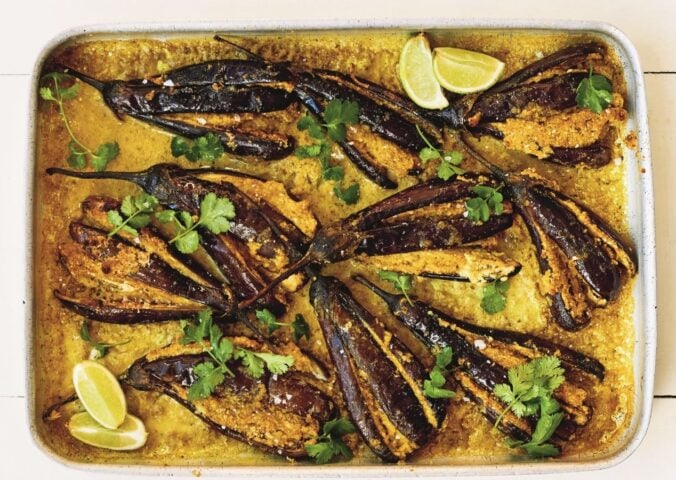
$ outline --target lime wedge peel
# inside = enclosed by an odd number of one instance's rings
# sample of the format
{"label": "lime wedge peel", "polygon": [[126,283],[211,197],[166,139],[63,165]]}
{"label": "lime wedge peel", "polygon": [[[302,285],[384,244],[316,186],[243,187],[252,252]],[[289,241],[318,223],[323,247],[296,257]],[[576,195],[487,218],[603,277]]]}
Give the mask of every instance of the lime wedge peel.
{"label": "lime wedge peel", "polygon": [[147,437],[147,432],[143,423],[140,419],[132,415],[127,415],[121,425],[116,429],[108,429],[102,426],[86,412],[82,412],[74,415],[70,418],[67,427],[71,435],[82,442],[95,447],[113,450],[132,450],[140,448],[146,443]]}
{"label": "lime wedge peel", "polygon": [[465,94],[486,90],[495,84],[500,78],[504,70],[505,64],[499,60],[483,53],[450,47],[434,48],[433,55],[433,70],[436,78],[442,87],[454,93]]}
{"label": "lime wedge peel", "polygon": [[78,398],[90,416],[102,426],[109,429],[116,429],[123,423],[127,414],[126,400],[119,382],[111,372],[101,364],[90,360],[86,360],[75,365],[73,369],[73,382]]}
{"label": "lime wedge peel", "polygon": [[434,74],[432,52],[428,41],[425,35],[421,33],[409,39],[404,46],[401,52],[398,68],[399,77],[403,87],[410,99],[420,107],[428,109],[445,109],[449,104]]}

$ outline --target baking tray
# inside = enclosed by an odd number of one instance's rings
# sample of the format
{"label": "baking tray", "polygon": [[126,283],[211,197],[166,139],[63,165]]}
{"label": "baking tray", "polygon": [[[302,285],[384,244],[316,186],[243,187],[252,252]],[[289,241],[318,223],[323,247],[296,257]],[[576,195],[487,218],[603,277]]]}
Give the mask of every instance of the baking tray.
{"label": "baking tray", "polygon": [[629,114],[625,131],[635,131],[639,141],[636,149],[624,148],[623,156],[628,165],[624,180],[628,197],[627,216],[628,231],[637,249],[639,260],[639,272],[633,287],[634,310],[633,317],[635,336],[633,361],[634,379],[633,418],[621,441],[609,450],[589,459],[565,459],[549,461],[517,461],[498,464],[434,465],[403,464],[355,465],[335,464],[331,465],[267,466],[198,467],[202,475],[227,475],[231,477],[255,477],[288,475],[296,477],[385,476],[401,477],[475,475],[505,475],[571,472],[608,468],[625,460],[637,449],[647,431],[650,419],[655,369],[656,333],[656,291],[654,202],[651,161],[644,79],[635,47],[619,29],[606,23],[573,21],[493,20],[460,19],[408,20],[284,21],[268,19],[253,21],[100,25],[74,28],[58,35],[43,48],[33,68],[29,105],[28,172],[30,181],[26,209],[32,213],[28,226],[29,272],[26,296],[29,303],[26,334],[26,365],[28,422],[34,442],[49,457],[68,466],[87,470],[137,474],[194,475],[195,465],[176,466],[116,465],[80,463],[62,457],[50,450],[37,431],[34,379],[31,370],[34,356],[33,335],[35,324],[33,289],[35,262],[40,260],[34,249],[33,240],[36,228],[33,201],[37,173],[35,165],[37,91],[43,64],[53,50],[65,42],[102,36],[127,37],[169,37],[218,33],[247,34],[299,31],[368,30],[416,32],[423,31],[491,30],[549,32],[594,35],[614,48],[622,65],[627,86],[627,102],[625,106]]}

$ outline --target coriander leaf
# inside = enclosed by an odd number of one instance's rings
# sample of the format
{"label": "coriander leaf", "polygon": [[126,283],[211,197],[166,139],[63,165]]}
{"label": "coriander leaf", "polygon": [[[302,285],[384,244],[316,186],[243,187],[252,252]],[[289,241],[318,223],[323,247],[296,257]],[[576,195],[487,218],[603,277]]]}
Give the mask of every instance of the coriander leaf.
{"label": "coriander leaf", "polygon": [[261,310],[256,310],[255,314],[257,319],[266,327],[269,333],[273,332],[285,324],[277,321],[276,317],[271,311],[265,308]]}
{"label": "coriander leaf", "polygon": [[454,391],[443,388],[446,383],[445,375],[447,374],[446,368],[452,361],[453,352],[451,347],[446,347],[437,353],[434,367],[429,374],[429,378],[423,382],[423,392],[426,397],[439,399],[442,398],[452,398],[456,395]]}
{"label": "coriander leaf", "polygon": [[306,451],[311,458],[314,458],[317,464],[325,464],[331,461],[334,456],[338,454],[334,447],[329,440],[325,442],[319,442],[315,444],[305,444]]}
{"label": "coriander leaf", "polygon": [[322,428],[322,434],[317,438],[317,442],[314,444],[307,443],[305,447],[307,452],[310,457],[314,458],[317,464],[324,464],[330,462],[335,456],[341,456],[346,460],[350,460],[353,455],[348,446],[342,441],[341,437],[347,434],[354,433],[356,429],[349,420],[342,418],[338,418],[325,423]]}
{"label": "coriander leaf", "polygon": [[297,342],[303,337],[309,340],[310,338],[310,333],[309,326],[304,318],[302,314],[296,314],[295,318],[291,325],[294,333],[292,333],[294,341]]}
{"label": "coriander leaf", "polygon": [[294,358],[290,356],[280,355],[263,352],[252,352],[252,354],[264,362],[267,369],[273,374],[283,374],[287,372],[290,367],[294,364]]}
{"label": "coriander leaf", "polygon": [[86,151],[82,151],[78,149],[78,144],[71,140],[68,145],[69,152],[69,156],[67,158],[67,163],[72,167],[78,169],[83,169],[86,165]]}
{"label": "coriander leaf", "polygon": [[106,213],[107,219],[112,226],[115,227],[112,232],[116,233],[120,231],[124,231],[130,234],[135,237],[139,235],[138,231],[130,226],[125,224],[125,221],[117,210],[110,210]]}
{"label": "coriander leaf", "polygon": [[322,170],[322,177],[324,180],[341,181],[344,176],[344,168],[341,166],[332,166]]}
{"label": "coriander leaf", "polygon": [[578,106],[592,110],[595,113],[600,113],[612,103],[612,86],[610,82],[606,77],[599,75],[594,75],[590,67],[589,76],[581,81],[576,90],[576,102]]}
{"label": "coriander leaf", "polygon": [[423,394],[429,398],[438,399],[451,398],[455,397],[455,392],[450,390],[435,386],[430,380],[425,380],[423,383]]}
{"label": "coriander leaf", "polygon": [[186,154],[190,149],[190,145],[189,141],[185,138],[177,136],[172,138],[170,146],[171,148],[171,152],[174,157],[179,157]]}
{"label": "coriander leaf", "polygon": [[465,173],[465,170],[448,161],[443,157],[441,162],[437,170],[437,176],[443,180],[448,180],[456,175],[461,175]]}
{"label": "coriander leaf", "polygon": [[435,365],[441,369],[445,368],[452,362],[453,354],[453,349],[449,346],[443,348],[436,356],[436,361]]}
{"label": "coriander leaf", "polygon": [[[108,220],[115,228],[109,232],[108,236],[111,237],[121,231],[127,232],[135,237],[139,235],[138,229],[145,227],[150,223],[151,219],[150,215],[159,203],[157,198],[144,192],[142,192],[134,196],[125,196],[120,206],[120,213],[116,210],[111,210],[107,212],[107,216]],[[127,217],[123,219],[121,213]]]}
{"label": "coriander leaf", "polygon": [[355,183],[344,189],[339,186],[334,186],[334,194],[341,200],[345,203],[349,205],[355,204],[359,200],[360,194],[360,187],[358,183]]}
{"label": "coriander leaf", "polygon": [[176,239],[174,243],[175,243],[176,247],[181,253],[188,254],[194,253],[197,249],[199,245],[200,239],[199,234],[194,230],[187,232],[181,237]]}
{"label": "coriander leaf", "polygon": [[321,143],[317,143],[311,145],[301,146],[295,149],[295,155],[299,158],[311,158],[318,157],[321,151],[322,145]]}
{"label": "coriander leaf", "polygon": [[39,94],[42,99],[48,101],[54,101],[57,99],[56,98],[50,87],[41,87],[39,90]]}
{"label": "coriander leaf", "polygon": [[217,342],[211,341],[211,354],[219,363],[224,370],[231,374],[231,372],[225,365],[228,361],[232,359],[234,355],[234,346],[230,340],[226,338],[220,338]]}
{"label": "coriander leaf", "polygon": [[506,292],[508,289],[509,285],[507,281],[497,280],[485,286],[482,291],[482,297],[480,305],[485,312],[489,314],[494,314],[504,310],[506,303]]}
{"label": "coriander leaf", "polygon": [[212,132],[209,132],[192,140],[181,137],[173,137],[170,145],[172,154],[175,157],[185,156],[187,160],[193,162],[202,161],[212,163],[224,154],[224,148],[220,138]]}
{"label": "coriander leaf", "polygon": [[163,224],[171,222],[175,220],[176,212],[172,210],[162,210],[156,214],[156,217],[160,223],[164,223]]}
{"label": "coriander leaf", "polygon": [[419,153],[419,158],[425,163],[430,160],[441,158],[440,151],[433,147],[424,147]]}
{"label": "coriander leaf", "polygon": [[384,270],[379,270],[379,277],[383,280],[387,281],[393,284],[394,287],[401,291],[407,300],[410,305],[414,305],[408,295],[408,291],[412,289],[412,276],[404,274],[399,274],[395,272]]}
{"label": "coriander leaf", "polygon": [[217,197],[215,193],[209,192],[200,203],[200,218],[198,223],[202,225],[213,233],[218,234],[226,232],[230,230],[230,222],[235,216],[235,208],[232,202],[228,198]]}
{"label": "coriander leaf", "polygon": [[552,414],[545,414],[541,413],[535,428],[532,434],[531,443],[537,444],[541,444],[547,441],[552,436],[564,417],[564,413],[559,411],[558,413]]}
{"label": "coriander leaf", "polygon": [[341,437],[347,434],[354,433],[356,430],[353,424],[347,419],[343,417],[340,417],[326,422],[322,428],[322,432],[326,435],[332,435],[336,437]]}
{"label": "coriander leaf", "polygon": [[246,368],[249,375],[254,378],[259,378],[263,375],[264,371],[264,361],[260,358],[255,355],[254,352],[244,349],[239,349],[239,348],[235,351],[234,358],[241,360],[243,366]]}
{"label": "coriander leaf", "polygon": [[221,368],[215,366],[212,362],[206,361],[195,366],[193,372],[197,379],[190,387],[188,391],[188,400],[193,401],[199,399],[206,398],[212,394],[215,390],[224,380],[225,376]]}
{"label": "coriander leaf", "polygon": [[477,196],[467,201],[466,206],[467,218],[476,222],[487,222],[491,214],[498,215],[502,214],[504,210],[503,203],[503,195],[495,188],[483,185],[476,185],[472,190]]}
{"label": "coriander leaf", "polygon": [[206,308],[198,313],[197,318],[197,324],[195,324],[188,322],[184,325],[183,330],[184,337],[180,340],[182,344],[199,343],[210,337],[213,323],[212,320],[212,312],[210,308]]}
{"label": "coriander leaf", "polygon": [[97,171],[103,171],[111,160],[115,159],[119,155],[120,149],[117,142],[110,142],[101,144],[91,158],[93,168]]}
{"label": "coriander leaf", "polygon": [[527,443],[522,446],[526,451],[530,458],[542,458],[556,456],[560,454],[560,450],[555,446],[549,443],[541,444],[540,445]]}

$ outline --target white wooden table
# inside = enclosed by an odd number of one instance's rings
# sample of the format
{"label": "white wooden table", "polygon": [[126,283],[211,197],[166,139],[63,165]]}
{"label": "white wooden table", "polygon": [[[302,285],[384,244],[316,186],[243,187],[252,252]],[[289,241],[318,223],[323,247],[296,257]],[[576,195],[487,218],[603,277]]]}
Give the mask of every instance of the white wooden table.
{"label": "white wooden table", "polygon": [[26,261],[26,162],[27,124],[30,72],[40,48],[57,33],[75,26],[99,23],[202,20],[219,21],[262,18],[315,19],[350,18],[528,18],[594,20],[609,22],[624,31],[637,47],[646,76],[654,168],[656,204],[658,277],[658,340],[657,371],[652,421],[646,438],[635,454],[619,466],[604,471],[559,476],[569,480],[593,479],[676,478],[676,322],[670,318],[676,310],[676,252],[676,211],[671,201],[676,175],[676,116],[676,2],[667,0],[642,1],[530,0],[513,4],[504,0],[436,1],[392,0],[306,0],[293,2],[280,0],[198,1],[177,0],[53,1],[22,0],[3,3],[0,27],[0,148],[3,153],[0,168],[0,216],[2,228],[0,232],[0,302],[2,306],[0,362],[0,479],[44,478],[73,480],[104,476],[73,470],[50,460],[32,442],[27,427],[24,370],[24,344]]}

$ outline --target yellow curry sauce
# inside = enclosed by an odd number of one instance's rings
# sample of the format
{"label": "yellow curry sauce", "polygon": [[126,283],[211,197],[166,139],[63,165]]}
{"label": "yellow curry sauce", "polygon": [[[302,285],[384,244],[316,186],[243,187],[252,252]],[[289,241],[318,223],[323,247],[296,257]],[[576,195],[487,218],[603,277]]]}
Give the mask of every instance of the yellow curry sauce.
{"label": "yellow curry sauce", "polygon": [[[119,198],[139,190],[123,181],[87,181],[43,175],[47,167],[66,167],[68,135],[53,105],[40,101],[37,114],[35,225],[35,266],[34,361],[32,365],[37,432],[46,445],[61,457],[79,462],[167,465],[263,465],[288,463],[284,458],[268,454],[217,433],[167,396],[126,389],[129,411],[143,419],[149,433],[147,445],[134,452],[116,452],[89,447],[72,438],[64,425],[77,404],[65,409],[60,417],[45,422],[39,416],[48,406],[72,393],[71,371],[74,364],[88,357],[90,348],[78,335],[83,318],[62,307],[52,293],[64,280],[65,271],[57,264],[57,245],[67,239],[69,222],[80,217],[80,203],[91,193]],[[621,440],[631,422],[634,391],[633,364],[632,280],[622,288],[618,299],[605,308],[594,310],[591,324],[580,333],[565,332],[546,320],[545,302],[537,287],[539,273],[534,250],[522,221],[517,218],[513,227],[498,236],[498,249],[523,265],[521,272],[510,280],[506,310],[490,316],[480,308],[481,284],[415,278],[415,293],[419,298],[456,317],[482,325],[536,334],[598,358],[606,366],[606,379],[591,390],[590,402],[594,411],[591,421],[563,446],[564,458],[586,458],[611,450]],[[408,37],[407,33],[359,32],[355,33],[312,33],[239,37],[237,42],[271,61],[290,61],[299,67],[321,67],[355,74],[402,93],[395,71],[399,53]],[[139,78],[191,63],[238,56],[233,48],[207,36],[194,38],[81,40],[58,47],[51,58],[102,80]],[[82,84],[78,96],[64,105],[77,137],[90,147],[116,139],[121,149],[119,157],[109,164],[108,170],[139,171],[159,162],[172,161],[189,168],[195,164],[170,157],[170,134],[136,120],[116,118],[93,88]],[[331,223],[392,193],[376,187],[336,153],[335,160],[346,168],[346,182],[358,181],[362,189],[359,204],[347,207],[332,195],[330,181],[318,185],[319,167],[316,160],[291,157],[278,161],[245,163],[225,156],[217,163],[265,173],[283,182],[293,195],[305,201],[284,210],[308,233],[314,228],[310,210],[321,224]],[[626,194],[623,182],[627,165],[621,158],[600,169],[560,167],[506,151],[499,142],[485,138],[475,146],[506,170],[534,169],[541,175],[556,182],[561,191],[591,207],[626,238]],[[478,409],[459,393],[450,403],[441,433],[408,461],[432,464],[480,464],[502,462],[512,453]],[[433,43],[481,51],[506,61],[506,75],[544,55],[589,38],[559,34],[485,31],[432,34]],[[101,362],[118,375],[136,359],[181,337],[178,322],[130,326],[91,322],[92,336],[113,343],[132,340],[111,350]],[[348,285],[358,300],[407,341],[412,337],[399,329],[382,302],[348,277],[359,271],[374,279],[375,268],[356,259],[325,267],[324,272],[338,277]],[[405,174],[413,158],[359,126],[350,131],[350,139],[366,147],[397,176],[401,189],[419,181]],[[201,115],[208,123],[242,121],[254,128],[293,134],[301,145],[310,139],[294,127],[302,109],[293,105],[286,111],[254,116]],[[329,364],[319,327],[309,303],[307,285],[291,296],[285,322],[302,312],[313,332],[310,341],[301,340],[301,346]],[[356,454],[351,463],[380,463],[368,449],[352,439]],[[621,68],[609,72],[616,90],[622,93]],[[279,184],[269,182],[263,195],[273,196]],[[468,159],[462,166],[468,170],[479,169]],[[448,134],[448,148],[456,140]],[[275,333],[284,337],[286,328]]]}

